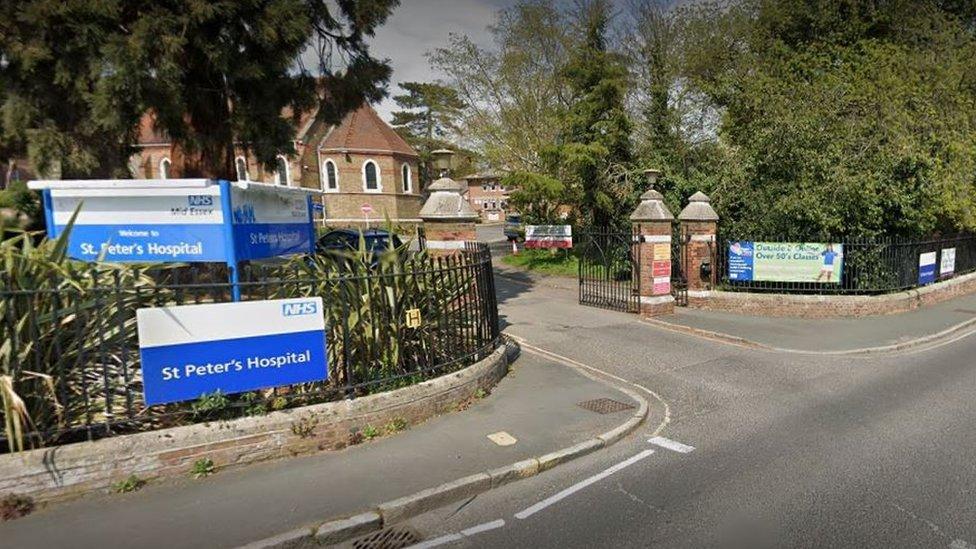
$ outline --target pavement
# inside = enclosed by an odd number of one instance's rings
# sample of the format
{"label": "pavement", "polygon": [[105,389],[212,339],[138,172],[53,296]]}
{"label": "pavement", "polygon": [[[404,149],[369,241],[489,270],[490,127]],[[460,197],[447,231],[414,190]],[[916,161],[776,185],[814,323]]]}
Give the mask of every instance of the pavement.
{"label": "pavement", "polygon": [[[365,443],[340,451],[287,459],[223,471],[205,479],[151,483],[136,493],[99,495],[42,509],[23,519],[0,524],[0,546],[24,548],[99,548],[123,546],[154,547],[235,547],[307,525],[362,512],[383,503],[446,482],[573,446],[617,427],[632,418],[636,408],[603,415],[579,407],[578,402],[606,398],[637,407],[641,403],[603,382],[586,377],[570,366],[530,353],[522,353],[508,374],[488,396],[474,402],[467,410],[434,418],[403,433]],[[513,446],[500,446],[487,439],[488,434],[505,431],[518,440]],[[649,421],[660,423],[664,411],[652,404]]]}
{"label": "pavement", "polygon": [[[976,547],[976,407],[971,396],[976,393],[976,338],[970,330],[926,347],[857,356],[815,355],[750,348],[697,337],[638,321],[634,315],[578,306],[573,291],[497,278],[505,330],[532,346],[603,371],[660,395],[670,410],[670,424],[658,434],[647,425],[611,447],[539,475],[486,493],[460,510],[452,506],[430,511],[400,525],[419,533],[426,547],[784,547]],[[662,441],[651,442],[653,436],[662,436],[683,446]],[[851,344],[881,343],[859,339]]]}
{"label": "pavement", "polygon": [[685,308],[678,308],[674,314],[659,317],[654,320],[681,327],[720,333],[778,349],[810,352],[841,352],[872,348],[898,346],[930,335],[948,331],[965,323],[976,324],[976,295],[968,295],[938,304],[899,314],[858,318],[818,319],[763,317]]}

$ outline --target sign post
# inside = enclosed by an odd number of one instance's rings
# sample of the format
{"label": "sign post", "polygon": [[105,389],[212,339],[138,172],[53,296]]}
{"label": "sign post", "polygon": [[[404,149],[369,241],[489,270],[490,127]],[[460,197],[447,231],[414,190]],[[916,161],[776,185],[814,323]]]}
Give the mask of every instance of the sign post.
{"label": "sign post", "polygon": [[368,230],[370,226],[370,215],[373,211],[372,206],[368,203],[363,203],[360,208],[365,220],[366,228]]}
{"label": "sign post", "polygon": [[232,182],[201,179],[179,179],[175,180],[129,180],[31,181],[28,188],[42,191],[48,236],[55,239],[66,230],[69,219],[78,212],[68,239],[69,257],[84,261],[151,263],[166,262],[222,262],[228,265],[233,300],[240,301],[239,262],[304,253],[312,253],[314,249],[314,230],[311,201],[312,190],[243,181]]}

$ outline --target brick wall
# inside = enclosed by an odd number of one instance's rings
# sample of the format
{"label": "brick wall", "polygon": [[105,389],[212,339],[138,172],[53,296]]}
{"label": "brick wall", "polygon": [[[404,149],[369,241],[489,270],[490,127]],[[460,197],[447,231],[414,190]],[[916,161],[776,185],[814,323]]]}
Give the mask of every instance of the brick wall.
{"label": "brick wall", "polygon": [[[497,178],[479,178],[467,180],[467,198],[472,209],[478,213],[482,221],[503,221],[508,211],[506,206],[509,198],[510,190],[503,187]],[[491,220],[491,215],[497,218]]]}
{"label": "brick wall", "polygon": [[[474,397],[479,389],[488,390],[507,373],[508,358],[504,345],[484,360],[463,370],[412,386],[384,393],[348,400],[271,413],[265,416],[185,426],[0,456],[0,494],[17,493],[28,495],[41,502],[67,499],[88,493],[108,490],[111,484],[134,474],[145,480],[164,477],[186,477],[196,459],[210,458],[218,468],[228,468],[264,460],[338,449],[350,444],[365,425],[382,426],[397,418],[414,425],[435,415],[455,410],[457,405]],[[310,416],[316,418],[315,428],[304,437],[294,433],[292,426]]]}
{"label": "brick wall", "polygon": [[[674,301],[670,294],[670,277],[671,223],[667,221],[634,223],[634,227],[641,239],[639,254],[639,276],[640,312],[642,316],[656,316],[673,312]],[[667,265],[667,272],[655,272],[655,250],[659,251],[657,263]],[[668,278],[668,284],[666,288],[659,284],[655,289],[655,279]],[[666,249],[666,254],[662,254]]]}

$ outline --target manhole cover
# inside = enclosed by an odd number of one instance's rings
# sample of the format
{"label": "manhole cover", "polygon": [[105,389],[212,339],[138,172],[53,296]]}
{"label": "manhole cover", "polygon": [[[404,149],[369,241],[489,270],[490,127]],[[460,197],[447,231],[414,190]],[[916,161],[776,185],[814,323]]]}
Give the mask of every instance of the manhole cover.
{"label": "manhole cover", "polygon": [[608,414],[635,408],[633,405],[606,398],[600,398],[581,402],[577,405],[583,408],[600,414]]}
{"label": "manhole cover", "polygon": [[356,540],[352,542],[352,546],[356,549],[400,549],[420,542],[421,538],[415,531],[407,527],[401,526],[394,526],[385,528]]}

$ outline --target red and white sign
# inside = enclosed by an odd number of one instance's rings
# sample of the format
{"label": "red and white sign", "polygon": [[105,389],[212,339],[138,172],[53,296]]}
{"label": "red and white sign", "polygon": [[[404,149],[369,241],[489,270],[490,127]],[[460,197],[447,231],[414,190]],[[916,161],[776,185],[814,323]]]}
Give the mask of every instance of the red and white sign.
{"label": "red and white sign", "polygon": [[572,248],[572,233],[570,225],[527,225],[525,229],[525,248],[537,248],[542,249],[557,248],[561,248],[565,249]]}
{"label": "red and white sign", "polygon": [[371,205],[367,203],[365,203],[361,205],[361,210],[363,214],[367,216],[373,212],[373,209]]}

